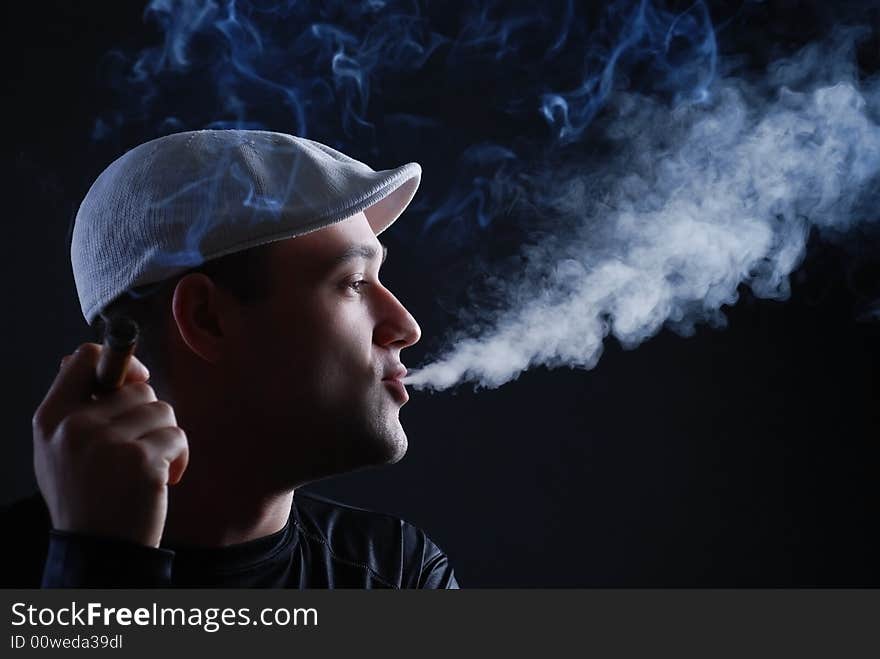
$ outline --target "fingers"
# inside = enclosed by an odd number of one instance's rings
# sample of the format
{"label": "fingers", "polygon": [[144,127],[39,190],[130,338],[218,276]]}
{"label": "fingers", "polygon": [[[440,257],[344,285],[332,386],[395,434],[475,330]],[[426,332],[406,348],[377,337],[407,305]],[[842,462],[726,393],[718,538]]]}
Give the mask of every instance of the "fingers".
{"label": "fingers", "polygon": [[188,465],[189,452],[186,434],[177,425],[175,413],[169,404],[158,401],[154,390],[146,382],[150,374],[140,361],[133,358],[128,361],[121,386],[108,392],[98,389],[97,370],[103,347],[89,342],[64,359],[60,371],[33,418],[34,462],[38,485],[47,503],[53,524],[56,528],[125,539],[153,547],[159,546],[167,510],[167,485],[177,485]]}
{"label": "fingers", "polygon": [[151,431],[137,440],[147,446],[150,455],[157,468],[164,469],[166,464],[168,469],[168,484],[173,485],[180,481],[188,465],[189,457],[188,441],[183,430],[177,427],[164,427]]}
{"label": "fingers", "polygon": [[117,435],[126,438],[139,438],[153,431],[167,427],[175,427],[177,423],[173,409],[168,403],[161,401],[154,401],[133,407],[114,417],[110,420]]}
{"label": "fingers", "polygon": [[46,428],[52,428],[72,411],[89,399],[95,384],[95,370],[100,353],[100,346],[92,342],[81,345],[64,363],[34,417],[34,422]]}
{"label": "fingers", "polygon": [[117,390],[104,394],[96,395],[89,408],[90,412],[98,415],[109,420],[119,416],[131,409],[156,401],[157,397],[152,387],[144,382],[132,382],[124,385]]}
{"label": "fingers", "polygon": [[[95,390],[97,364],[103,347],[94,343],[84,343],[74,353],[62,359],[61,367],[46,396],[34,415],[34,424],[49,430],[55,427],[58,422],[84,403],[89,401]],[[145,382],[149,377],[149,371],[137,358],[132,357],[126,376],[126,383]]]}
{"label": "fingers", "polygon": [[[135,355],[131,355],[128,367],[126,370],[126,382],[147,381],[150,377],[150,372],[146,365],[142,362]],[[73,355],[67,355],[61,359],[60,365],[62,369],[66,366],[68,362],[72,359]],[[99,344],[82,344],[88,346],[96,346]],[[98,346],[99,350],[103,350],[103,346]],[[80,346],[78,350],[84,346]]]}

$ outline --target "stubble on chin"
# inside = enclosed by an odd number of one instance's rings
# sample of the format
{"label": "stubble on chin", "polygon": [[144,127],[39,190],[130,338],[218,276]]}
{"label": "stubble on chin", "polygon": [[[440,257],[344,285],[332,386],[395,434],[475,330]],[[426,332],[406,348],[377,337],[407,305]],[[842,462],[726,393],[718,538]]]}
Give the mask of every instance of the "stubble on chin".
{"label": "stubble on chin", "polygon": [[408,447],[408,440],[405,432],[398,417],[397,411],[384,410],[372,420],[369,436],[364,438],[373,448],[375,452],[370,466],[377,466],[385,464],[393,464],[399,462],[404,456]]}
{"label": "stubble on chin", "polygon": [[341,471],[352,471],[396,463],[404,457],[408,447],[408,440],[398,416],[399,406],[391,409],[386,405],[376,405],[368,412],[360,414],[352,413],[341,419],[336,427],[336,439],[339,450],[337,454]]}

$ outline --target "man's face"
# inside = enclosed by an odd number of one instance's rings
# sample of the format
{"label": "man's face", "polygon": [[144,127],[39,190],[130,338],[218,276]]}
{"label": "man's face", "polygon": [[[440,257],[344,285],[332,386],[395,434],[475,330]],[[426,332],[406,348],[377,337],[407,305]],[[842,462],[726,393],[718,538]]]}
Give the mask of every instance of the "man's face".
{"label": "man's face", "polygon": [[400,381],[404,375],[400,352],[420,339],[420,329],[412,316],[378,279],[384,251],[362,212],[347,220],[306,235],[272,244],[269,257],[274,289],[270,299],[245,312],[241,371],[253,384],[247,387],[248,406],[268,424],[261,428],[273,444],[267,447],[281,469],[292,467],[310,480],[335,473],[400,460],[407,449],[407,439],[397,415],[408,397]]}

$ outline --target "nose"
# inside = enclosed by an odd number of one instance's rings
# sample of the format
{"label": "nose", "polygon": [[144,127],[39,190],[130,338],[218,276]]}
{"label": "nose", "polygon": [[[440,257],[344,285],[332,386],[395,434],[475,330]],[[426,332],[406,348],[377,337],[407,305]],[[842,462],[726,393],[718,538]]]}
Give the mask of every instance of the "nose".
{"label": "nose", "polygon": [[389,347],[393,346],[402,349],[410,346],[418,342],[421,336],[421,330],[415,319],[403,305],[384,285],[380,290],[381,299],[380,304],[381,311],[374,332],[374,342],[378,345]]}

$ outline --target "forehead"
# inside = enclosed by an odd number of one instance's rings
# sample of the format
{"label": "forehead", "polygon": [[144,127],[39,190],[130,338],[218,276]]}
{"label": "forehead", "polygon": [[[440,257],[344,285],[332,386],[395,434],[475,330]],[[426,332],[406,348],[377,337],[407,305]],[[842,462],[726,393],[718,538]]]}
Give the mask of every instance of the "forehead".
{"label": "forehead", "polygon": [[305,235],[276,242],[271,246],[270,259],[275,270],[319,273],[331,269],[337,264],[340,257],[356,247],[369,246],[381,253],[381,245],[363,213],[359,213],[353,217]]}

